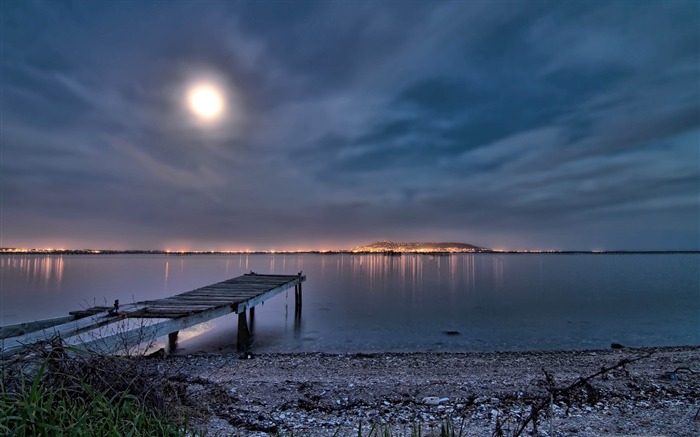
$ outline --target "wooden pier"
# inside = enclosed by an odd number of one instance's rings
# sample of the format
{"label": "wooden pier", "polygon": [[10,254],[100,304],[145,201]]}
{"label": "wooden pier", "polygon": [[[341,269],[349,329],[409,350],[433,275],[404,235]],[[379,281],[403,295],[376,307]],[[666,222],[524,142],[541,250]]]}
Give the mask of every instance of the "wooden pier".
{"label": "wooden pier", "polygon": [[58,336],[74,347],[106,353],[112,353],[168,334],[171,347],[175,344],[178,331],[232,313],[238,314],[238,325],[237,344],[239,349],[244,349],[249,345],[250,333],[246,312],[253,320],[255,306],[288,289],[295,287],[295,320],[301,316],[302,284],[306,278],[301,272],[297,275],[258,274],[251,273],[163,299],[151,300],[120,306],[118,301],[111,307],[96,307],[71,312],[67,316],[0,327],[0,355],[7,356],[24,350],[28,345]]}

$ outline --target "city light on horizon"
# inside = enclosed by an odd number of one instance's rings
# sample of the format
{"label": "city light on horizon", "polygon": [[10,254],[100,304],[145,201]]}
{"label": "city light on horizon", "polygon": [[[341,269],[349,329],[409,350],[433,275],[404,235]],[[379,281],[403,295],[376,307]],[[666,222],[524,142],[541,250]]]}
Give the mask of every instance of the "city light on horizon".
{"label": "city light on horizon", "polygon": [[[449,254],[508,253],[529,253],[533,254],[562,253],[570,252],[579,253],[650,252],[691,252],[695,253],[699,251],[655,251],[651,250],[639,251],[631,251],[623,249],[560,249],[506,248],[502,247],[490,248],[469,248],[444,245],[437,247],[427,247],[413,246],[418,243],[392,243],[392,245],[381,245],[379,241],[372,246],[364,246],[328,248],[295,248],[291,247],[280,249],[263,248],[259,249],[187,249],[183,248],[175,249],[117,249],[103,248],[99,249],[83,248],[76,249],[56,248],[30,248],[0,247],[0,254],[26,254],[30,253],[41,254],[83,253],[88,254],[133,253],[161,253],[167,255],[200,254],[269,254],[338,253],[363,254],[384,254],[391,253],[424,254],[428,255],[436,253]],[[399,247],[395,245],[403,245],[409,247]]]}

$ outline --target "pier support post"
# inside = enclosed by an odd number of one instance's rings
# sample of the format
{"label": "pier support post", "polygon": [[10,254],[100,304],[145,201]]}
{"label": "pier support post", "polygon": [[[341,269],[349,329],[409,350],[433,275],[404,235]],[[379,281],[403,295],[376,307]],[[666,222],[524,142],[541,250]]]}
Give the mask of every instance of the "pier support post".
{"label": "pier support post", "polygon": [[177,348],[177,340],[179,331],[175,331],[168,334],[168,344],[169,352],[174,352]]}
{"label": "pier support post", "polygon": [[299,337],[301,330],[301,323],[302,301],[302,290],[300,282],[299,284],[295,285],[295,302],[294,325],[294,331],[295,337]]}
{"label": "pier support post", "polygon": [[299,284],[295,285],[295,317],[298,316],[300,317],[301,313],[302,305],[302,287],[300,282]]}
{"label": "pier support post", "polygon": [[249,310],[249,332],[250,336],[254,336],[255,313],[255,307],[251,307]]}
{"label": "pier support post", "polygon": [[245,350],[249,346],[250,342],[250,334],[247,321],[246,311],[242,311],[242,312],[238,314],[237,347],[238,350]]}

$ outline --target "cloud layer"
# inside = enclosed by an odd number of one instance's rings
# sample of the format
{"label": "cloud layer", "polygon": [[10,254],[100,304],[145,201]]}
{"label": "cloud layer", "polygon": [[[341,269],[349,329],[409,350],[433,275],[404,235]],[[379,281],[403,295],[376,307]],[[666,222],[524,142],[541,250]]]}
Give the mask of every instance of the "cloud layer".
{"label": "cloud layer", "polygon": [[[242,249],[346,247],[379,239],[464,241],[486,247],[580,249],[700,249],[700,112],[698,3],[694,2],[385,2],[212,2],[135,2],[2,2],[1,48],[2,172],[2,246],[41,246],[137,248]],[[203,130],[184,109],[182,98],[186,85],[201,76],[215,76],[228,90],[233,109],[217,127]]]}

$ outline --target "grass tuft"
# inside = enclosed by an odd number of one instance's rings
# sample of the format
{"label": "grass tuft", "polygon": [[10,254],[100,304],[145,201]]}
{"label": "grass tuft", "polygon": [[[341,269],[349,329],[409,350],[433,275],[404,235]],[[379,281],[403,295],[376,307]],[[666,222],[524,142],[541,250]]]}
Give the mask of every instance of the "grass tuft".
{"label": "grass tuft", "polygon": [[197,434],[188,428],[186,419],[178,421],[167,417],[155,406],[153,390],[143,391],[143,376],[123,373],[119,375],[114,373],[114,361],[106,359],[81,359],[53,349],[48,355],[34,359],[24,359],[11,363],[3,362],[0,383],[0,435],[15,436],[85,436],[102,435],[125,436],[181,436]]}

